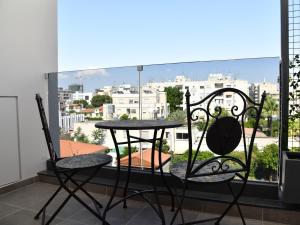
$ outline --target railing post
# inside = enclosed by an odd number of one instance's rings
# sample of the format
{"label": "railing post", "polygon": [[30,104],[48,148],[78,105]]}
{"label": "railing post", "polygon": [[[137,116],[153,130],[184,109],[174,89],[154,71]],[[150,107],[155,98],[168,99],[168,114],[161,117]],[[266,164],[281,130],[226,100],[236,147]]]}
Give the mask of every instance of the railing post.
{"label": "railing post", "polygon": [[288,120],[289,112],[288,114],[289,103],[288,98],[289,100],[289,23],[288,19],[289,13],[288,6],[289,0],[281,0],[281,55],[280,78],[280,116],[281,124],[280,129],[279,152],[279,185],[283,184],[282,183],[282,152],[287,150],[288,146]]}
{"label": "railing post", "polygon": [[52,139],[53,145],[58,157],[60,157],[60,152],[59,135],[60,137],[59,130],[59,118],[58,111],[59,113],[58,104],[58,73],[49,73],[47,74],[48,82],[48,102],[49,122],[49,126],[50,132]]}

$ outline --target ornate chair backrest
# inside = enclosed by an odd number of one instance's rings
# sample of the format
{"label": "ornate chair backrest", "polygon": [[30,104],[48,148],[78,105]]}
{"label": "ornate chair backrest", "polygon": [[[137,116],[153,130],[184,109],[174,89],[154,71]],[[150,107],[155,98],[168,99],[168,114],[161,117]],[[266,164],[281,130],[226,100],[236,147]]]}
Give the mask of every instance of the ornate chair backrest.
{"label": "ornate chair backrest", "polygon": [[53,143],[51,138],[50,131],[48,125],[46,116],[41,96],[38,94],[36,94],[36,99],[38,107],[41,120],[44,133],[47,145],[50,158],[53,167],[54,166],[55,168],[55,163],[58,159],[58,157],[54,149]]}
{"label": "ornate chair backrest", "polygon": [[[248,179],[250,170],[251,158],[256,132],[258,127],[264,101],[266,96],[264,91],[260,103],[256,103],[248,96],[240,90],[233,88],[222,88],[210,94],[199,101],[191,103],[190,94],[188,89],[186,95],[187,121],[189,141],[188,160],[187,166],[186,179],[195,177],[234,173],[242,179]],[[196,159],[199,154],[200,150],[205,145],[204,140],[206,140],[207,148],[214,153],[215,156],[200,163]],[[192,125],[202,120],[203,125],[202,134],[200,131],[200,137],[193,139],[193,133]],[[246,136],[244,122],[251,116],[254,120],[254,127],[250,129],[250,136],[248,131]],[[243,159],[236,158],[230,153],[238,148],[236,147],[240,146],[239,150],[243,152]],[[227,109],[223,108],[225,98]],[[197,147],[193,151],[193,146]],[[248,137],[248,144],[246,139]]]}

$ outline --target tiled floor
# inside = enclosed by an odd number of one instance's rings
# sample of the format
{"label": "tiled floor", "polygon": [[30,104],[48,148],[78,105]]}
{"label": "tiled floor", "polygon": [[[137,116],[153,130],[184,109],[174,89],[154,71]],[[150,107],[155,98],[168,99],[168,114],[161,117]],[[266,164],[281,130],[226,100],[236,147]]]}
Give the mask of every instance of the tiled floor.
{"label": "tiled floor", "polygon": [[[57,186],[45,183],[34,183],[34,184],[26,186],[15,191],[0,195],[0,225],[34,225],[41,224],[41,220],[34,220],[33,217],[43,204],[56,189]],[[107,217],[108,223],[115,225],[155,225],[160,224],[160,221],[149,205],[141,201],[137,201],[129,200],[127,209],[123,209],[121,204],[109,212]],[[59,214],[52,224],[61,225],[94,225],[101,224],[97,218],[84,208],[75,200],[71,199]],[[183,211],[187,221],[208,217],[212,215],[201,213],[201,214],[195,211]],[[47,213],[50,214],[54,211],[67,194],[63,192],[58,195],[56,200],[48,207]],[[226,225],[236,225],[241,224],[240,218],[226,217],[221,224]],[[247,219],[247,225],[281,225],[278,223],[274,223],[270,222]],[[99,194],[93,194],[99,201],[105,204],[108,198],[107,196]],[[167,224],[172,216],[169,207],[165,206],[164,211],[166,216]],[[212,222],[208,222],[207,224],[215,224]],[[88,201],[82,194],[82,197]],[[94,205],[90,203],[92,207]]]}

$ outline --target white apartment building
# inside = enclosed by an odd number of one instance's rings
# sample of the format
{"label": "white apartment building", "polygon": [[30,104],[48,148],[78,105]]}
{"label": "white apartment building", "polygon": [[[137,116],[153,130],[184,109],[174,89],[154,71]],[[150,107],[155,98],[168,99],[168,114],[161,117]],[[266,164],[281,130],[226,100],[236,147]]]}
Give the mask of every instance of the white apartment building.
{"label": "white apartment building", "polygon": [[96,95],[106,95],[111,96],[112,94],[113,87],[111,86],[105,86],[102,88],[96,89],[95,91]]}
{"label": "white apartment building", "polygon": [[[149,88],[143,88],[141,95],[142,103],[141,101],[142,115],[142,119],[149,119],[166,118],[168,114],[168,106],[167,102],[166,93],[161,91],[148,89]],[[128,114],[130,118],[135,118],[139,119],[140,110],[139,109],[139,93],[136,91],[130,91],[132,90],[117,91],[112,94],[112,103],[114,106],[114,118],[118,118],[124,114]]]}
{"label": "white apartment building", "polygon": [[[162,82],[152,83],[147,83],[145,86],[148,88],[154,89],[162,91],[167,87],[178,87],[185,94],[187,89],[189,89],[191,95],[190,99],[192,103],[199,101],[211,93],[219,89],[224,88],[236,88],[242,91],[249,96],[249,85],[247,80],[241,80],[233,79],[229,76],[221,74],[210,74],[207,80],[191,80],[184,76],[177,76],[175,81]],[[240,98],[233,94],[228,93],[228,94],[217,96],[214,100],[213,104],[211,106],[212,110],[217,105],[229,110],[235,105],[239,106],[242,103]],[[185,97],[184,95],[183,100],[182,108],[185,109],[186,105]],[[203,104],[202,107],[206,107]]]}
{"label": "white apartment building", "polygon": [[91,92],[83,92],[83,93],[76,91],[76,92],[72,94],[72,101],[77,100],[85,100],[90,104],[91,104],[91,100],[93,96],[93,93]]}

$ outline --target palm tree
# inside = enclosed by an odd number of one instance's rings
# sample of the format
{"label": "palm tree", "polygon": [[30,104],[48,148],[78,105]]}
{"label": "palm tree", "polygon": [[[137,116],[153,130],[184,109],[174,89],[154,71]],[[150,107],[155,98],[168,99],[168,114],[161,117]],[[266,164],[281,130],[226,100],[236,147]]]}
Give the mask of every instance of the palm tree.
{"label": "palm tree", "polygon": [[263,117],[267,118],[268,120],[268,130],[270,137],[272,133],[272,116],[278,114],[278,111],[279,107],[277,101],[270,96],[267,96],[265,100],[262,113]]}

